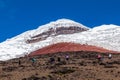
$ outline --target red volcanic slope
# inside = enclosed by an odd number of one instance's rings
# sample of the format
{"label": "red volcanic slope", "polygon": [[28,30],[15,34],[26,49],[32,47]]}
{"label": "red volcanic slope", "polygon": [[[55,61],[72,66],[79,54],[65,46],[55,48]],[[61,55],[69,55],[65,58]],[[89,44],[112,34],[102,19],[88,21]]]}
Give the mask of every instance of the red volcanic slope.
{"label": "red volcanic slope", "polygon": [[53,53],[60,52],[73,51],[91,51],[102,52],[106,53],[107,52],[112,53],[116,53],[118,52],[108,50],[100,47],[97,47],[89,45],[84,45],[72,43],[56,43],[58,44],[54,44],[43,48],[35,51],[30,54],[30,56],[38,55],[42,54]]}

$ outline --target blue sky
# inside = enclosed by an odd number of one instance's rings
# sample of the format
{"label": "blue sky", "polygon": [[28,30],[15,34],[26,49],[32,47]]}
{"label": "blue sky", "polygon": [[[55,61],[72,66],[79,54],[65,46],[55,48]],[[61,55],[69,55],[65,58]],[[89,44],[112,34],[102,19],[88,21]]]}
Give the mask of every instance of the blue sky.
{"label": "blue sky", "polygon": [[120,0],[0,0],[0,43],[8,38],[10,38],[22,33],[28,30],[34,29],[41,25],[48,23],[48,22],[62,18],[66,18],[71,19],[75,21],[79,22],[84,25],[90,27],[98,26],[104,24],[113,24],[120,25]]}

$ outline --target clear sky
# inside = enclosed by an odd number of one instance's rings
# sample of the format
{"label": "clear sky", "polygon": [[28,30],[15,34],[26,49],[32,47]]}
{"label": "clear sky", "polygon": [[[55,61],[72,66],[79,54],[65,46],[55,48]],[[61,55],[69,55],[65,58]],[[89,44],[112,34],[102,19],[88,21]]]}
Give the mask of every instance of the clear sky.
{"label": "clear sky", "polygon": [[22,33],[28,30],[34,29],[41,25],[48,23],[48,22],[62,18],[66,18],[71,19],[75,21],[79,22],[84,25],[90,27],[98,26],[104,24],[113,24],[120,25],[120,0],[0,0],[0,43],[8,38],[10,38]]}

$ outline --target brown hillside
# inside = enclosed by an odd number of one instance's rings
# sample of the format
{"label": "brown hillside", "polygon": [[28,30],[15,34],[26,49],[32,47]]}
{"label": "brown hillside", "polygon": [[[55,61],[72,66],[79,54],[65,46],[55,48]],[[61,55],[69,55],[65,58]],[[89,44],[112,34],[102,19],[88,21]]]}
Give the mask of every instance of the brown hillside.
{"label": "brown hillside", "polygon": [[[79,52],[62,52],[51,54],[43,54],[38,56],[34,56],[35,61],[36,60],[34,64],[31,59],[32,58],[27,57],[23,57],[10,60],[2,62],[1,60],[0,63],[0,80],[120,80],[120,54],[112,54],[112,59],[108,58],[108,54],[99,53],[100,52],[81,51],[77,51]],[[104,57],[100,60],[99,60],[96,58],[97,54],[99,54]],[[65,57],[67,55],[68,55],[69,55],[69,59],[67,61]],[[54,58],[55,61],[53,62],[51,62],[51,58]],[[58,59],[58,58],[60,58],[59,62]]]}

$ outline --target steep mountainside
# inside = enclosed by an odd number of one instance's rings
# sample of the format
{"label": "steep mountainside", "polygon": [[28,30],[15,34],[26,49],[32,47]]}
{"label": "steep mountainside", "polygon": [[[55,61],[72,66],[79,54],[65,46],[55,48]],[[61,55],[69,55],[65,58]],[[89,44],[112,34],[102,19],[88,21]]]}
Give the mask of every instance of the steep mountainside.
{"label": "steep mountainside", "polygon": [[87,45],[94,46],[107,49],[112,51],[116,51],[120,52],[120,27],[116,25],[104,25],[96,27],[95,27],[92,29],[85,26],[81,24],[71,20],[67,19],[60,19],[54,22],[51,22],[45,25],[40,26],[36,29],[27,31],[17,36],[10,39],[8,39],[0,44],[0,60],[6,60],[14,58],[17,58],[25,55],[48,46],[59,43],[63,43],[65,42],[70,43],[74,43],[84,45],[82,44]]}

